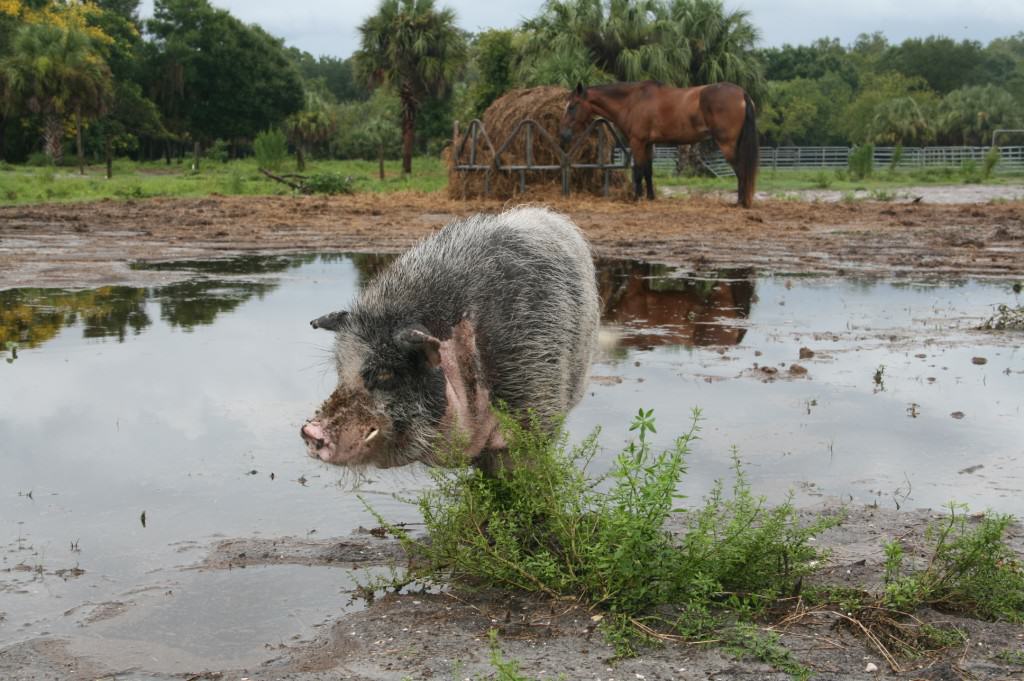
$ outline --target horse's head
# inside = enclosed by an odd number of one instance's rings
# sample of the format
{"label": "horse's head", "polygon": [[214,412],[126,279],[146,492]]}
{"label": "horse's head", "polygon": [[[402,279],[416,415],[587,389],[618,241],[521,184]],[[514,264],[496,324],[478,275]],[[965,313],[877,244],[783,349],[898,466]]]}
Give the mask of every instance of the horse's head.
{"label": "horse's head", "polygon": [[573,136],[581,132],[593,116],[593,111],[587,97],[587,89],[580,82],[574,91],[570,93],[560,125],[560,136],[563,144],[568,145],[571,141]]}

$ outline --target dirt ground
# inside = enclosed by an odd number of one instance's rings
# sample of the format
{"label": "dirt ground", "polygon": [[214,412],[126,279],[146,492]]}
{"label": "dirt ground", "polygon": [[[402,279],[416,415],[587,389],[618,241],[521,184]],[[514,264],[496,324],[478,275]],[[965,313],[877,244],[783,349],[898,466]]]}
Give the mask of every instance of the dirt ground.
{"label": "dirt ground", "polygon": [[[82,655],[64,638],[37,638],[0,649],[0,677],[14,681],[46,680],[89,681],[112,679],[154,679],[295,681],[473,679],[500,678],[490,661],[489,630],[497,630],[503,658],[518,661],[521,673],[532,679],[658,680],[781,681],[792,677],[756,660],[737,657],[718,646],[675,643],[649,647],[635,658],[616,661],[591,612],[572,601],[556,602],[508,592],[463,592],[421,587],[379,597],[368,607],[322,626],[312,640],[268,648],[265,662],[254,669],[186,670],[176,674],[154,674],[138,668],[112,669],[94,655]],[[961,640],[944,650],[914,659],[888,659],[867,643],[854,619],[832,607],[799,607],[794,616],[769,627],[797,661],[811,670],[813,679],[862,681],[879,678],[939,681],[961,679],[1002,681],[1024,677],[1024,666],[1005,660],[1024,649],[1024,629],[1017,625],[984,622],[926,609],[913,613],[922,622],[959,629]],[[924,529],[939,516],[927,510],[901,512],[870,507],[842,509],[831,503],[806,512],[846,513],[843,523],[817,537],[817,544],[831,553],[813,581],[878,591],[884,570],[882,544],[899,539],[909,560],[922,564],[926,559]],[[358,534],[351,537],[314,540],[295,538],[225,540],[215,545],[193,569],[218,571],[284,563],[354,568],[405,562],[395,540]],[[1014,527],[1008,540],[1019,554],[1024,544],[1019,527]],[[86,620],[84,633],[95,623]]]}
{"label": "dirt ground", "polygon": [[[883,276],[1016,278],[1024,272],[1024,202],[968,204],[875,202],[834,203],[760,199],[752,210],[741,210],[724,198],[661,199],[650,203],[553,197],[541,202],[570,215],[588,234],[598,255],[658,261],[704,269],[750,265],[762,272],[853,274]],[[0,288],[27,286],[79,287],[115,283],[155,283],[173,274],[130,270],[131,261],[209,257],[247,252],[339,251],[392,252],[401,250],[458,216],[501,210],[504,204],[492,201],[458,202],[435,195],[405,194],[332,197],[221,197],[0,207]]]}
{"label": "dirt ground", "polygon": [[[790,677],[759,662],[738,659],[716,647],[673,644],[649,649],[639,658],[616,662],[587,611],[571,603],[551,603],[506,593],[473,595],[435,591],[385,596],[363,611],[342,616],[311,641],[268,652],[268,661],[258,668],[241,670],[192,670],[169,677],[106,667],[101,660],[78,657],[61,638],[39,638],[0,649],[0,678],[18,680],[143,678],[288,680],[493,678],[487,641],[487,630],[498,628],[505,657],[515,659],[530,678],[774,680]],[[665,199],[642,203],[552,197],[542,202],[570,215],[587,232],[597,254],[692,266],[697,269],[751,266],[764,273],[806,273],[925,278],[985,277],[1016,280],[1024,277],[1024,202],[957,204],[933,202],[812,202],[760,199],[752,210],[741,210],[722,198]],[[215,197],[0,208],[0,287],[83,287],[119,283],[159,283],[179,273],[130,269],[133,261],[204,258],[248,252],[399,251],[457,216],[501,210],[497,202],[456,202],[434,195],[396,194],[341,197]],[[916,613],[926,621],[953,624],[964,631],[964,641],[934,657],[890,665],[838,612],[813,610],[778,631],[785,646],[820,679],[1024,679],[1024,667],[999,659],[999,652],[1024,653],[1024,628],[976,621],[931,611]],[[877,586],[882,576],[882,543],[900,537],[912,554],[933,514],[928,511],[897,512],[853,508],[847,521],[818,540],[834,552],[819,577],[831,583]],[[240,538],[214,546],[197,568],[210,571],[263,563],[266,554],[308,565],[401,559],[392,540],[362,537],[315,541],[275,539],[275,551],[260,551],[259,540]],[[1023,548],[1018,528],[1012,541],[1018,552]]]}

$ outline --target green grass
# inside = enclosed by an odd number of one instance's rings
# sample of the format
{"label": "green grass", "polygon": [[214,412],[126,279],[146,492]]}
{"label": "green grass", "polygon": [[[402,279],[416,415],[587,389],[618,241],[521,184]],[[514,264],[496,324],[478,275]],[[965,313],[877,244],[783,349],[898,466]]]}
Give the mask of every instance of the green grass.
{"label": "green grass", "polygon": [[[223,163],[203,158],[200,174],[189,171],[190,158],[167,165],[162,161],[138,163],[123,159],[114,162],[114,177],[107,181],[103,165],[88,165],[86,176],[79,175],[76,168],[0,164],[0,205],[82,201],[141,199],[151,197],[199,197],[213,195],[288,195],[292,190],[261,175],[254,158]],[[1000,174],[984,180],[981,171],[967,167],[890,171],[878,169],[870,177],[854,180],[845,169],[763,170],[758,177],[758,190],[775,197],[799,199],[798,190],[829,189],[853,198],[855,191],[867,192],[877,200],[890,200],[898,195],[898,188],[919,185],[953,185],[982,182],[997,185],[1024,185],[1024,174]],[[386,179],[378,180],[376,161],[350,160],[309,161],[304,175],[334,174],[354,178],[353,189],[358,192],[387,192],[400,191],[435,192],[447,187],[447,167],[437,157],[418,157],[413,160],[413,174],[408,178],[402,177],[400,161],[385,161]],[[655,184],[661,187],[683,187],[696,194],[719,191],[732,192],[737,188],[734,178],[678,177],[667,171],[658,171]],[[278,174],[295,172],[294,158],[289,158]]]}
{"label": "green grass", "polygon": [[[88,165],[86,176],[79,175],[75,167],[39,167],[0,165],[0,205],[102,200],[107,199],[139,199],[153,197],[197,197],[213,195],[291,195],[292,190],[261,175],[253,158],[222,163],[203,159],[200,173],[191,173],[188,159],[182,163],[115,161],[112,179],[106,180],[104,165]],[[418,157],[413,160],[413,174],[408,178],[402,178],[400,161],[385,161],[386,179],[378,180],[377,162],[356,160],[308,162],[304,176],[333,174],[353,178],[355,191],[376,192],[412,191],[431,192],[446,188],[447,168],[438,158]],[[280,173],[295,173],[294,162],[289,161]]]}

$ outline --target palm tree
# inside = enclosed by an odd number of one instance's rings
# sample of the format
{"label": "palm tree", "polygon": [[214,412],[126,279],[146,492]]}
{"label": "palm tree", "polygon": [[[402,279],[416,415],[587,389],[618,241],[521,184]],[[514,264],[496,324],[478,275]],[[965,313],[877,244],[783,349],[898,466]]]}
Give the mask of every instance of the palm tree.
{"label": "palm tree", "polygon": [[986,144],[994,129],[1019,127],[1023,119],[1012,95],[1005,90],[995,85],[966,86],[948,93],[942,100],[939,121],[939,129],[950,138],[957,139],[963,144]]}
{"label": "palm tree", "polygon": [[930,126],[918,103],[910,96],[885,100],[876,107],[869,134],[872,142],[879,144],[888,144],[903,145],[908,143],[925,141],[930,133]]}
{"label": "palm tree", "polygon": [[557,83],[573,88],[577,82],[626,81],[653,79],[677,85],[687,85],[688,44],[682,40],[663,0],[548,0],[539,16],[523,23],[527,36],[520,76],[529,83]]}
{"label": "palm tree", "polygon": [[289,116],[285,121],[285,127],[289,140],[296,148],[297,168],[299,172],[305,171],[305,156],[307,151],[315,145],[322,144],[329,140],[337,129],[338,124],[336,115],[328,109],[325,102],[316,94],[312,92],[306,92],[306,106],[303,110]]}
{"label": "palm tree", "polygon": [[757,100],[763,88],[763,66],[754,49],[759,37],[759,32],[749,19],[749,12],[741,10],[727,12],[720,0],[672,0],[670,7],[671,15],[689,47],[688,85],[700,85],[726,81],[740,85]]}
{"label": "palm tree", "polygon": [[25,25],[16,33],[11,54],[0,63],[5,90],[4,101],[20,101],[29,110],[42,116],[45,151],[56,164],[61,160],[66,117],[71,114],[75,116],[77,145],[80,169],[84,172],[84,160],[81,135],[83,120],[101,115],[109,107],[112,97],[112,83],[110,70],[88,33],[74,26],[62,27],[46,23]]}
{"label": "palm tree", "polygon": [[449,9],[436,10],[434,0],[382,0],[378,13],[360,25],[361,47],[353,56],[359,78],[371,86],[383,85],[395,89],[401,101],[403,141],[403,172],[409,175],[415,138],[416,116],[425,98],[442,96],[455,78],[466,57],[467,47],[465,36],[455,27],[455,13]]}

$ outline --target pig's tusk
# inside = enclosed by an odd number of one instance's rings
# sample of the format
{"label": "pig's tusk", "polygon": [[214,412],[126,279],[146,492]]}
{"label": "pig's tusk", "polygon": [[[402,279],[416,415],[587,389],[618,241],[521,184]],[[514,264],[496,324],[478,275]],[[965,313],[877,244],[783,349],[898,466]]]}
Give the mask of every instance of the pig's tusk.
{"label": "pig's tusk", "polygon": [[368,443],[376,437],[380,433],[379,429],[373,429],[366,437],[364,440],[364,443]]}

